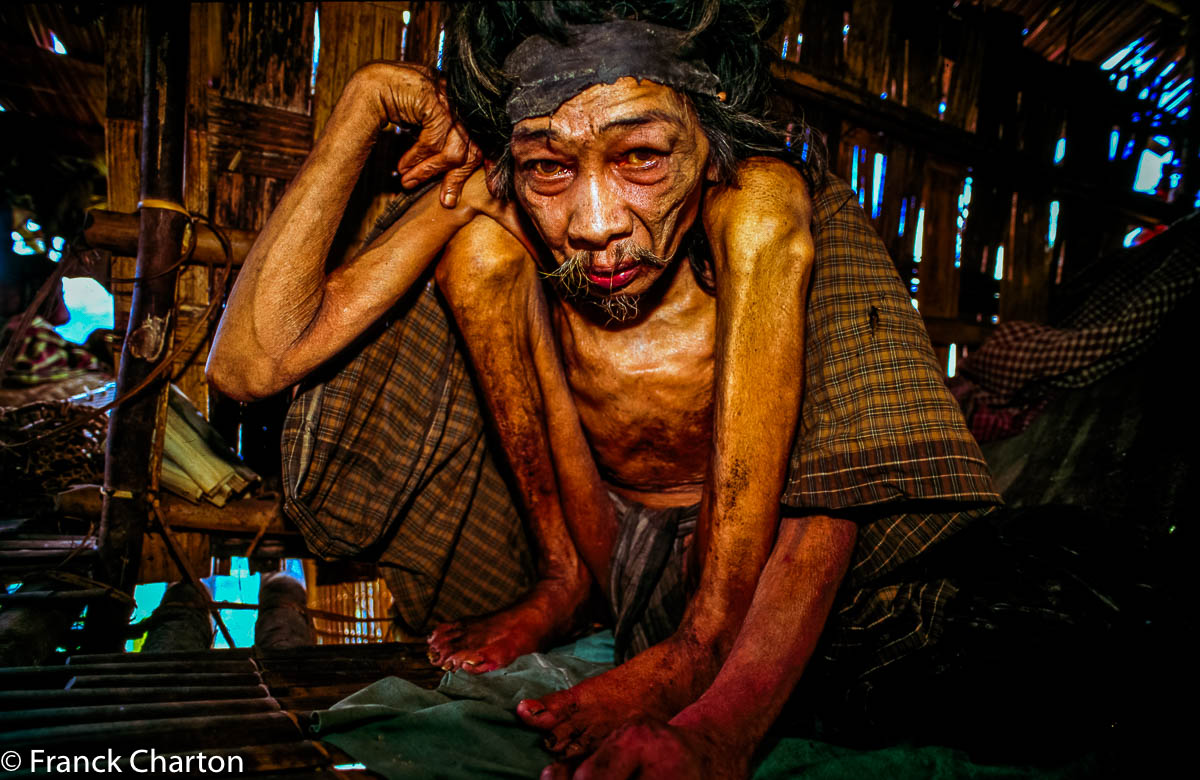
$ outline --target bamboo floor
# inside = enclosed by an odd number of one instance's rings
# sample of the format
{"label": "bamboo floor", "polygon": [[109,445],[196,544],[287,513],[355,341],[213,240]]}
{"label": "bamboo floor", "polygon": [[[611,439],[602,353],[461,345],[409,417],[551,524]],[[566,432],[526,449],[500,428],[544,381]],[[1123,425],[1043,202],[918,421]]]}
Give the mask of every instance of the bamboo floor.
{"label": "bamboo floor", "polygon": [[[124,764],[135,751],[153,751],[167,759],[202,754],[207,757],[241,758],[241,777],[375,777],[365,770],[345,768],[354,761],[335,748],[311,738],[308,727],[311,711],[327,707],[382,677],[399,676],[429,689],[436,686],[443,672],[427,663],[424,644],[387,643],[383,644],[325,645],[279,650],[249,648],[192,652],[71,655],[56,665],[0,668],[0,749],[28,757],[34,749],[61,756],[116,754],[124,772],[137,773],[137,769]],[[192,775],[214,776],[207,768]],[[146,752],[134,759],[144,767]]]}

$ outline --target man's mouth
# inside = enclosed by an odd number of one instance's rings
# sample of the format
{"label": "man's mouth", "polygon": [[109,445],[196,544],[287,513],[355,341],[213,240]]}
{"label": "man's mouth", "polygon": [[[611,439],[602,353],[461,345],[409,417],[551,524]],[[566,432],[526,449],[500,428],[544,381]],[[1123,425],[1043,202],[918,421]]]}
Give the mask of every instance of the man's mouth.
{"label": "man's mouth", "polygon": [[630,283],[638,274],[641,268],[641,263],[635,262],[622,267],[604,270],[589,268],[585,270],[586,277],[594,285],[608,291],[619,289]]}

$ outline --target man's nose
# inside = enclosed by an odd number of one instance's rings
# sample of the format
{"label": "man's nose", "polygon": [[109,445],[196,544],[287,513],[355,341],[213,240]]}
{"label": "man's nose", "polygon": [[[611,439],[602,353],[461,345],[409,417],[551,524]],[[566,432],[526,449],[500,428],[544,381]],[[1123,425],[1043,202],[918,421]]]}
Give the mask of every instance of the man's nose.
{"label": "man's nose", "polygon": [[591,175],[578,178],[573,189],[573,198],[568,226],[568,241],[572,250],[602,251],[613,241],[628,237],[632,232],[632,216],[617,193],[613,192],[602,175]]}

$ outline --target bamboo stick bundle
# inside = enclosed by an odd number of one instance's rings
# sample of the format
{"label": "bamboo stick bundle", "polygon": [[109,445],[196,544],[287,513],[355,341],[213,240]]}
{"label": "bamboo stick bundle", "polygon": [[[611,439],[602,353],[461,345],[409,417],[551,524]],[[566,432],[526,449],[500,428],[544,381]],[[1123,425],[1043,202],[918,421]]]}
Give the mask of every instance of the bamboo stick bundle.
{"label": "bamboo stick bundle", "polygon": [[246,467],[179,389],[172,385],[169,398],[161,476],[163,485],[173,492],[197,503],[202,498],[219,507],[224,506],[229,499],[243,491],[260,478],[252,470]]}
{"label": "bamboo stick bundle", "polygon": [[160,479],[162,485],[175,494],[194,502],[198,502],[204,498],[204,491],[186,471],[176,463],[174,459],[168,456],[164,456],[161,466]]}

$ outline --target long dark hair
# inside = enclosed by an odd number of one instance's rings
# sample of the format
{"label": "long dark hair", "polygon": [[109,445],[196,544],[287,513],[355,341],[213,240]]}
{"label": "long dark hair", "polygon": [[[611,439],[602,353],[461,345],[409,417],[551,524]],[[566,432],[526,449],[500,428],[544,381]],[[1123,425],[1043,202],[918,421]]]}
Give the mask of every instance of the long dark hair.
{"label": "long dark hair", "polygon": [[790,133],[768,117],[767,110],[772,83],[769,64],[773,56],[763,43],[783,19],[784,4],[770,0],[557,0],[547,2],[508,0],[497,2],[473,2],[456,5],[449,23],[445,61],[448,95],[458,117],[488,158],[498,161],[493,186],[511,196],[512,162],[508,149],[512,126],[504,109],[512,84],[501,68],[505,58],[523,39],[536,34],[565,43],[568,25],[591,24],[617,19],[636,19],[682,29],[689,33],[688,53],[699,56],[719,79],[727,98],[722,101],[707,95],[687,92],[710,144],[710,159],[721,182],[735,181],[737,161],[756,155],[775,156],[790,161],[802,172],[814,193],[823,183],[826,159],[822,138],[800,118],[788,117]]}

